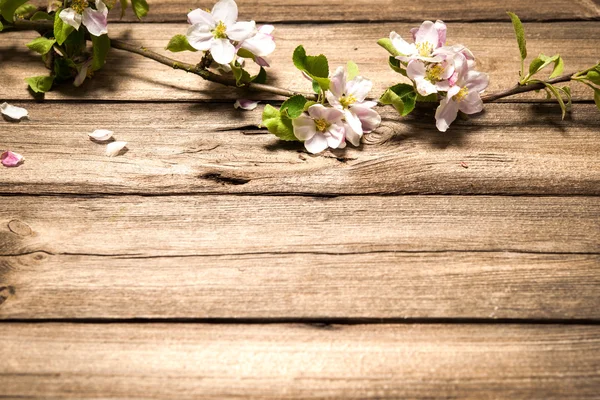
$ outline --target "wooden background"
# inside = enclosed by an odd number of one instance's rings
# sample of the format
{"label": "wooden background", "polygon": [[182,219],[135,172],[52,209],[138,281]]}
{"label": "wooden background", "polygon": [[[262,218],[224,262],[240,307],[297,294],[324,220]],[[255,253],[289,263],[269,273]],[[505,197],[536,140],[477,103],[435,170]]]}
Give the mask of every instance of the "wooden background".
{"label": "wooden background", "polygon": [[[0,146],[26,155],[21,167],[0,170],[0,398],[322,399],[467,398],[545,399],[600,398],[600,116],[587,89],[573,84],[575,106],[563,122],[557,105],[541,101],[536,93],[488,105],[481,116],[455,123],[447,133],[436,132],[431,111],[419,111],[404,120],[388,108],[380,108],[384,123],[358,147],[310,156],[300,144],[283,143],[259,128],[261,109],[246,113],[232,109],[233,98],[252,96],[114,49],[105,68],[78,90],[65,85],[34,103],[22,79],[46,73],[38,57],[23,46],[35,36],[33,32],[0,34],[0,99],[28,108],[32,120],[19,123],[0,122]],[[291,51],[302,42],[310,53],[325,52],[334,67],[352,58],[374,82],[374,97],[398,80],[375,41],[395,30],[404,35],[423,19],[447,20],[449,42],[468,44],[491,79],[490,92],[513,85],[519,68],[518,52],[506,10],[516,11],[526,23],[529,53],[562,54],[570,72],[595,64],[600,56],[600,2],[596,0],[525,2],[520,0],[447,2],[341,1],[292,0],[285,2],[239,0],[240,18],[275,23],[277,47],[270,72],[273,84],[307,91],[307,82],[292,68]],[[147,21],[140,25],[129,12],[122,21],[113,18],[108,34],[162,52],[170,36],[186,32],[185,13],[192,7],[212,7],[210,1],[154,0]],[[116,138],[129,142],[128,151],[117,159],[104,157],[104,147],[88,141],[87,133],[99,128],[114,130]],[[184,61],[197,61],[198,54],[177,54]],[[253,94],[254,98],[276,102],[282,99]]]}

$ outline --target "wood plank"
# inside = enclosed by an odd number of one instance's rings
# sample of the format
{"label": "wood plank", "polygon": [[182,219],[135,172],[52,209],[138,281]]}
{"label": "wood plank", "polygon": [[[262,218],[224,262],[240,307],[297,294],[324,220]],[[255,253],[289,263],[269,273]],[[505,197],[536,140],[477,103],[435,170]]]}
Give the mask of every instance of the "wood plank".
{"label": "wood plank", "polygon": [[[386,88],[405,78],[391,71],[387,64],[387,53],[376,44],[377,39],[388,36],[392,29],[406,34],[414,24],[398,23],[384,23],[375,25],[355,24],[294,24],[277,26],[275,33],[278,48],[272,57],[271,84],[297,90],[310,91],[310,85],[292,65],[291,55],[296,45],[304,43],[309,53],[322,52],[328,56],[331,66],[344,65],[350,58],[358,63],[363,74],[374,81],[373,97],[379,96]],[[94,79],[88,81],[79,89],[68,84],[48,94],[46,99],[109,100],[185,100],[190,101],[239,98],[240,90],[205,82],[195,75],[173,70],[163,65],[136,55],[115,50],[109,56],[108,67],[97,73]],[[513,86],[517,79],[520,60],[511,22],[500,23],[450,24],[448,34],[451,43],[462,43],[468,46],[478,58],[480,70],[489,73],[491,81],[489,92]],[[529,54],[548,53],[561,53],[565,59],[567,71],[581,70],[596,64],[598,60],[596,44],[600,38],[600,25],[596,22],[579,22],[573,30],[573,22],[548,24],[532,23],[527,25]],[[35,32],[15,32],[0,34],[0,62],[7,65],[0,77],[0,99],[31,99],[23,78],[47,73],[38,56],[24,46],[36,36]],[[164,48],[172,36],[186,32],[186,24],[118,24],[111,27],[110,36],[143,45],[153,50],[167,54]],[[588,87],[573,84],[573,98],[591,100],[593,96]],[[198,53],[177,53],[176,58],[189,62],[199,62]],[[524,94],[524,98],[544,99],[543,94]],[[258,98],[274,98],[270,95],[251,94]],[[342,45],[335,39],[340,37],[345,40]]]}
{"label": "wood plank", "polygon": [[[560,111],[556,105],[489,104],[485,113],[468,121],[457,122],[444,135],[435,129],[432,111],[424,111],[403,119],[391,108],[379,108],[384,120],[381,128],[365,137],[363,146],[313,156],[304,152],[302,144],[281,142],[274,136],[252,127],[259,124],[261,111],[241,112],[234,110],[231,104],[133,104],[15,103],[29,108],[32,120],[6,126],[2,145],[25,155],[27,161],[18,168],[2,170],[0,193],[109,193],[114,194],[221,193],[366,194],[410,193],[599,195],[600,188],[600,115],[594,105],[577,104],[566,121],[560,121]],[[118,139],[129,142],[129,152],[117,158],[106,158],[103,146],[89,141],[87,133],[99,128],[113,129]]]}
{"label": "wood plank", "polygon": [[493,197],[475,196],[343,197],[335,198],[219,196],[195,196],[75,198],[37,196],[0,198],[0,284],[3,288],[0,318],[140,317],[239,318],[331,317],[388,318],[573,318],[598,319],[600,300],[597,295],[600,260],[600,197]]}
{"label": "wood plank", "polygon": [[600,326],[528,325],[336,325],[323,327],[302,325],[103,324],[2,324],[0,381],[4,398],[78,399],[171,398],[175,392],[180,399],[226,399],[243,398],[270,399],[371,399],[394,398],[429,399],[438,397],[476,399],[492,398],[535,399],[596,398],[600,384]]}
{"label": "wood plank", "polygon": [[[452,3],[427,0],[416,2],[402,2],[390,0],[378,0],[376,8],[371,0],[355,0],[351,2],[345,2],[341,0],[331,0],[327,2],[327,12],[323,7],[323,3],[315,0],[297,0],[286,2],[285,6],[266,0],[237,0],[240,20],[253,20],[272,23],[277,22],[358,21],[378,21],[419,22],[425,19],[451,21],[506,21],[505,10],[516,12],[524,21],[534,21],[586,19],[600,19],[600,8],[595,0],[547,0],[542,8],[533,2],[524,2],[517,0],[507,0],[501,3],[491,0],[470,0]],[[149,0],[150,12],[143,22],[186,22],[186,15],[189,10],[195,8],[210,8],[217,1],[197,0]],[[137,20],[130,8],[122,20],[120,16],[120,10],[118,6],[109,16],[113,22],[122,21],[133,22]],[[44,0],[35,0],[31,2],[44,6]]]}

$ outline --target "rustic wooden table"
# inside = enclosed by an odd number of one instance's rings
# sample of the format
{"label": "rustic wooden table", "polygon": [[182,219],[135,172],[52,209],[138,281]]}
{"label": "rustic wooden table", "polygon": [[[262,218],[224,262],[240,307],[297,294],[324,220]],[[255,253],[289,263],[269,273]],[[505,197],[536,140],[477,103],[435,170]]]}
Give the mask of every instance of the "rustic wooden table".
{"label": "rustic wooden table", "polygon": [[[301,145],[284,143],[256,128],[261,112],[239,112],[231,105],[240,92],[215,85],[140,57],[113,49],[108,65],[80,90],[66,86],[48,94],[44,102],[32,102],[22,78],[44,73],[44,67],[24,45],[36,36],[32,32],[0,34],[0,98],[29,109],[31,121],[0,124],[0,145],[26,155],[25,165],[0,171],[0,398],[162,398],[166,399],[227,398],[475,398],[600,398],[600,114],[589,100],[590,92],[574,85],[574,111],[562,122],[557,105],[541,102],[536,94],[489,105],[481,116],[457,123],[445,134],[435,131],[431,111],[420,111],[405,119],[382,107],[383,126],[365,137],[361,147],[314,156],[305,153]],[[600,3],[596,0],[525,2],[519,0],[454,2],[332,1],[292,0],[287,2],[239,1],[241,18],[275,23],[277,45],[271,73],[277,85],[307,90],[307,83],[291,66],[291,50],[302,42],[310,53],[325,52],[334,66],[352,58],[374,82],[375,95],[398,80],[375,41],[394,30],[404,34],[422,19],[444,19],[448,24],[450,41],[470,46],[491,78],[489,92],[512,85],[518,73],[518,51],[505,10],[516,11],[526,23],[530,53],[562,53],[569,72],[595,64],[600,56]],[[162,51],[171,36],[185,31],[185,12],[194,7],[210,7],[212,2],[193,0],[154,1],[146,24],[137,23],[131,15],[110,24],[110,35]],[[110,129],[129,144],[127,154],[110,159],[86,135],[96,128]],[[187,61],[197,61],[197,54],[177,55]]]}

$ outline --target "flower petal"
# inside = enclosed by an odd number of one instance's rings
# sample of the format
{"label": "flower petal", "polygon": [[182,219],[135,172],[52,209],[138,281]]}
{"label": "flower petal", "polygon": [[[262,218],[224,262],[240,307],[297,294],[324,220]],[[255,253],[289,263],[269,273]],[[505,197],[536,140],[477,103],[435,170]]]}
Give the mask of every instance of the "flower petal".
{"label": "flower petal", "polygon": [[362,136],[363,132],[362,124],[359,118],[350,110],[344,110],[344,116],[346,121],[353,131],[360,136]]}
{"label": "flower petal", "polygon": [[236,50],[235,48],[228,39],[214,39],[211,44],[210,50],[213,58],[217,63],[222,64],[229,64],[235,58]]}
{"label": "flower petal", "polygon": [[407,75],[410,79],[414,80],[417,78],[424,78],[426,73],[426,68],[424,63],[420,61],[416,60],[411,60],[408,64],[406,69]]}
{"label": "flower petal", "polygon": [[98,129],[100,130],[96,130],[88,135],[90,138],[96,141],[106,141],[112,138],[114,132],[109,130],[103,129]]}
{"label": "flower petal", "polygon": [[294,135],[300,140],[308,140],[312,138],[317,133],[315,124],[313,119],[309,116],[305,114],[301,114],[300,116],[292,120]]}
{"label": "flower petal", "polygon": [[274,26],[272,25],[264,25],[259,28],[259,32],[264,34],[271,35],[274,30]]}
{"label": "flower petal", "polygon": [[214,5],[211,13],[215,21],[222,21],[226,26],[233,25],[237,20],[238,14],[238,10],[237,5],[234,0],[221,0]]}
{"label": "flower petal", "polygon": [[326,97],[329,104],[333,107],[339,109],[343,109],[343,107],[340,102],[338,97],[335,96],[331,91],[327,91],[326,93]]}
{"label": "flower petal", "polygon": [[346,123],[345,126],[345,134],[346,140],[350,142],[351,144],[355,146],[359,146],[362,135],[359,134],[354,131],[350,125]]}
{"label": "flower petal", "polygon": [[370,80],[359,76],[347,83],[346,88],[346,93],[355,97],[356,101],[360,102],[364,101],[369,92],[372,88],[373,84]]}
{"label": "flower petal", "polygon": [[238,109],[239,108],[250,111],[256,109],[257,106],[259,102],[257,101],[250,100],[244,99],[238,99],[234,104],[234,108]]}
{"label": "flower petal", "polygon": [[437,47],[441,47],[445,45],[446,39],[447,28],[444,22],[440,20],[437,20],[434,25],[437,31],[438,35],[438,42]]}
{"label": "flower petal", "polygon": [[325,135],[319,133],[314,135],[314,136],[304,142],[306,150],[313,154],[319,153],[326,149],[328,145]]}
{"label": "flower petal", "polygon": [[458,112],[458,104],[449,96],[441,100],[440,104],[436,110],[435,116],[436,122],[436,126],[439,131],[444,132],[448,129],[451,123],[456,119]]}
{"label": "flower petal", "polygon": [[346,75],[344,67],[338,67],[335,71],[330,78],[330,86],[329,90],[337,99],[343,96],[346,90]]}
{"label": "flower petal", "polygon": [[235,41],[242,41],[247,39],[253,36],[257,35],[256,26],[255,21],[244,21],[240,22],[237,22],[227,27],[226,33],[229,38]]}
{"label": "flower petal", "polygon": [[343,124],[332,124],[327,131],[326,139],[329,147],[335,149],[340,147],[344,143],[345,131]]}
{"label": "flower petal", "polygon": [[82,17],[82,23],[87,29],[91,35],[96,36],[100,36],[108,33],[107,26],[107,15],[100,11],[92,9],[88,7],[89,8],[84,9]]}
{"label": "flower petal", "polygon": [[417,50],[415,44],[410,44],[401,38],[402,37],[393,30],[390,34],[390,39],[393,45],[399,53],[403,55],[408,56],[416,54]]}
{"label": "flower petal", "polygon": [[489,83],[489,79],[488,75],[482,72],[474,71],[468,71],[466,79],[466,87],[471,91],[480,93],[484,91],[487,87]]}
{"label": "flower petal", "polygon": [[381,116],[374,110],[361,104],[356,104],[350,108],[350,111],[360,120],[363,132],[367,133],[372,131],[378,127],[381,122]]}
{"label": "flower petal", "polygon": [[24,159],[24,158],[21,154],[15,153],[11,151],[4,151],[0,156],[1,163],[6,167],[15,167],[19,165]]}
{"label": "flower petal", "polygon": [[0,105],[0,110],[2,114],[10,119],[15,120],[20,120],[24,118],[28,118],[28,111],[24,108],[13,106],[5,102]]}
{"label": "flower petal", "polygon": [[211,28],[217,27],[212,14],[201,9],[197,8],[187,14],[188,23],[193,24],[191,25],[198,24],[205,25]]}
{"label": "flower petal", "polygon": [[474,91],[468,93],[459,103],[459,109],[466,114],[474,114],[483,111],[483,103],[480,97],[479,92]]}
{"label": "flower petal", "polygon": [[78,30],[81,24],[82,20],[82,15],[77,13],[72,8],[68,8],[63,10],[59,13],[59,18],[65,23],[73,27],[77,30]]}
{"label": "flower petal", "polygon": [[88,75],[88,71],[91,66],[93,62],[93,58],[83,63],[75,79],[73,84],[75,87],[79,87],[84,82]]}
{"label": "flower petal", "polygon": [[314,119],[325,119],[327,122],[332,123],[338,122],[343,116],[343,112],[335,108],[327,107],[320,104],[316,104],[308,107],[308,114]]}
{"label": "flower petal", "polygon": [[210,31],[209,26],[201,24],[196,24],[189,27],[186,34],[189,44],[197,50],[202,51],[206,51],[210,49],[214,39],[213,35]]}
{"label": "flower petal", "polygon": [[257,34],[245,40],[241,45],[241,47],[246,49],[256,56],[262,57],[270,55],[274,51],[276,47],[275,41],[271,35],[261,33],[257,33]]}
{"label": "flower petal", "polygon": [[108,9],[106,5],[103,1],[104,0],[96,0],[95,3],[96,7],[96,11],[97,10],[106,16],[108,15]]}
{"label": "flower petal", "polygon": [[109,143],[106,148],[106,156],[112,157],[116,156],[124,149],[127,144],[127,142],[121,141],[114,141],[116,142]]}
{"label": "flower petal", "polygon": [[419,28],[415,36],[415,43],[422,43],[426,42],[430,44],[434,49],[438,47],[439,38],[438,31],[435,25],[432,21],[424,21]]}

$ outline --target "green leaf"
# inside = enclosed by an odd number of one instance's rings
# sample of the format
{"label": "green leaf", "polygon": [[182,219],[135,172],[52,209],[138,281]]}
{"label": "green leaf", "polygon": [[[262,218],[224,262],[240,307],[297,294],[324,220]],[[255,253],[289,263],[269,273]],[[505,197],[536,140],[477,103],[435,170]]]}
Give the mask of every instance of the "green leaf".
{"label": "green leaf", "polygon": [[307,100],[304,96],[300,95],[294,95],[285,101],[281,106],[279,111],[283,114],[284,112],[292,119],[299,117],[303,113],[305,104],[306,104]]}
{"label": "green leaf", "polygon": [[247,50],[248,49],[241,48],[239,50],[238,48],[237,55],[240,57],[244,58],[253,59],[255,58],[254,54]]}
{"label": "green leaf", "polygon": [[47,13],[42,11],[37,11],[30,19],[31,21],[48,20],[52,20],[55,18]]}
{"label": "green leaf", "polygon": [[312,83],[312,88],[315,93],[319,94],[321,92],[321,88],[319,84],[316,80],[313,80]]}
{"label": "green leaf", "polygon": [[379,100],[382,104],[391,105],[403,116],[405,116],[412,112],[415,106],[417,96],[412,85],[404,84],[397,84],[387,89]]}
{"label": "green leaf", "polygon": [[402,74],[403,76],[407,76],[406,68],[405,67],[400,60],[399,60],[392,56],[390,56],[388,61],[391,68],[393,70],[398,73]]}
{"label": "green leaf", "polygon": [[391,39],[387,38],[382,38],[377,41],[378,46],[379,45],[389,52],[393,57],[401,55],[401,54],[395,47],[392,43]]}
{"label": "green leaf", "polygon": [[93,72],[94,71],[101,69],[105,63],[106,57],[110,48],[110,40],[107,35],[108,34],[104,34],[100,36],[95,36],[91,35],[93,46],[93,59],[91,68]]}
{"label": "green leaf", "polygon": [[356,63],[352,61],[348,61],[346,69],[347,73],[347,81],[353,80],[353,79],[359,75],[359,69]]}
{"label": "green leaf", "polygon": [[600,72],[599,72],[595,70],[591,70],[593,71],[589,71],[586,76],[588,80],[595,84],[600,85]]}
{"label": "green leaf", "polygon": [[189,51],[196,52],[197,50],[190,45],[188,41],[186,35],[179,34],[172,37],[169,42],[165,49],[169,51],[174,52]]}
{"label": "green leaf", "polygon": [[59,8],[56,12],[54,19],[54,36],[58,45],[62,45],[71,33],[73,32],[74,28],[71,26],[63,22],[59,15],[62,10]]}
{"label": "green leaf", "polygon": [[310,106],[317,104],[317,102],[313,101],[306,101],[305,106],[304,104],[304,109],[302,109],[306,112]]}
{"label": "green leaf", "polygon": [[79,30],[75,30],[67,37],[62,46],[62,48],[65,52],[68,57],[72,58],[83,55],[86,50],[86,44],[87,46],[86,38],[86,34],[84,28]]}
{"label": "green leaf", "polygon": [[555,64],[552,73],[549,78],[551,79],[559,76],[563,73],[564,69],[564,62],[562,58],[563,57],[558,56],[557,61],[556,59]]}
{"label": "green leaf", "polygon": [[277,109],[267,104],[264,109],[262,116],[262,124],[273,134],[285,141],[298,141],[293,132],[293,127],[292,120],[287,115],[283,114]]}
{"label": "green leaf", "polygon": [[305,50],[301,44],[295,50],[293,54],[293,63],[298,69],[304,72],[314,80],[318,82],[319,85],[324,91],[329,89],[330,81],[328,77],[329,75],[328,59],[323,55],[313,56],[307,56]]}
{"label": "green leaf", "polygon": [[[551,57],[541,54],[533,60],[530,64],[529,69],[529,73],[528,77],[532,76],[546,67],[552,63],[555,63],[555,70],[558,66],[558,62],[560,58],[559,54]],[[559,74],[563,72],[561,70]]]}
{"label": "green leaf", "polygon": [[56,41],[56,40],[43,37],[39,37],[27,44],[28,48],[40,54],[45,54],[49,52]]}
{"label": "green leaf", "polygon": [[252,78],[248,72],[236,63],[231,63],[231,66],[233,74],[236,80],[236,85],[239,86],[243,86],[243,85],[252,81]]}
{"label": "green leaf", "polygon": [[29,0],[2,0],[2,2],[0,5],[0,13],[5,20],[12,23],[14,20],[14,16],[17,9]]}
{"label": "green leaf", "polygon": [[525,60],[527,56],[526,43],[525,34],[523,26],[518,16],[511,12],[507,12],[512,21],[516,36],[520,52],[521,60]]}
{"label": "green leaf", "polygon": [[72,80],[74,76],[76,76],[78,69],[77,65],[71,60],[66,58],[60,57],[56,57],[54,60],[53,72],[54,78],[54,82],[64,82]]}
{"label": "green leaf", "polygon": [[417,93],[416,101],[419,102],[437,103],[439,101],[438,96],[436,93],[431,94],[427,96],[423,96]]}
{"label": "green leaf", "polygon": [[31,4],[23,4],[15,10],[15,16],[23,17],[23,18],[29,15],[32,15],[37,11],[37,7]]}
{"label": "green leaf", "polygon": [[600,110],[600,90],[596,89],[594,89],[594,101],[598,109]]}
{"label": "green leaf", "polygon": [[45,93],[51,89],[53,83],[54,77],[50,76],[38,76],[34,77],[26,78],[25,80],[33,91],[37,93]]}
{"label": "green leaf", "polygon": [[252,77],[251,80],[254,83],[265,84],[267,80],[267,74],[266,70],[262,67],[261,67],[258,74]]}
{"label": "green leaf", "polygon": [[1,21],[0,24],[0,32],[2,32],[4,28],[3,24],[2,23]]}
{"label": "green leaf", "polygon": [[565,94],[567,97],[567,99],[568,101],[566,105],[567,109],[571,109],[570,108],[572,105],[572,96],[570,87],[566,86],[560,88]]}
{"label": "green leaf", "polygon": [[566,107],[563,100],[561,95],[557,88],[551,84],[544,82],[543,82],[546,87],[551,91],[556,98],[561,108],[562,113],[562,117],[563,121],[566,114]]}
{"label": "green leaf", "polygon": [[132,5],[134,13],[138,19],[140,19],[146,16],[149,10],[149,8],[148,4],[146,0],[131,0]]}
{"label": "green leaf", "polygon": [[123,18],[124,15],[128,6],[128,1],[126,0],[120,0],[121,9],[121,13],[120,18]]}

